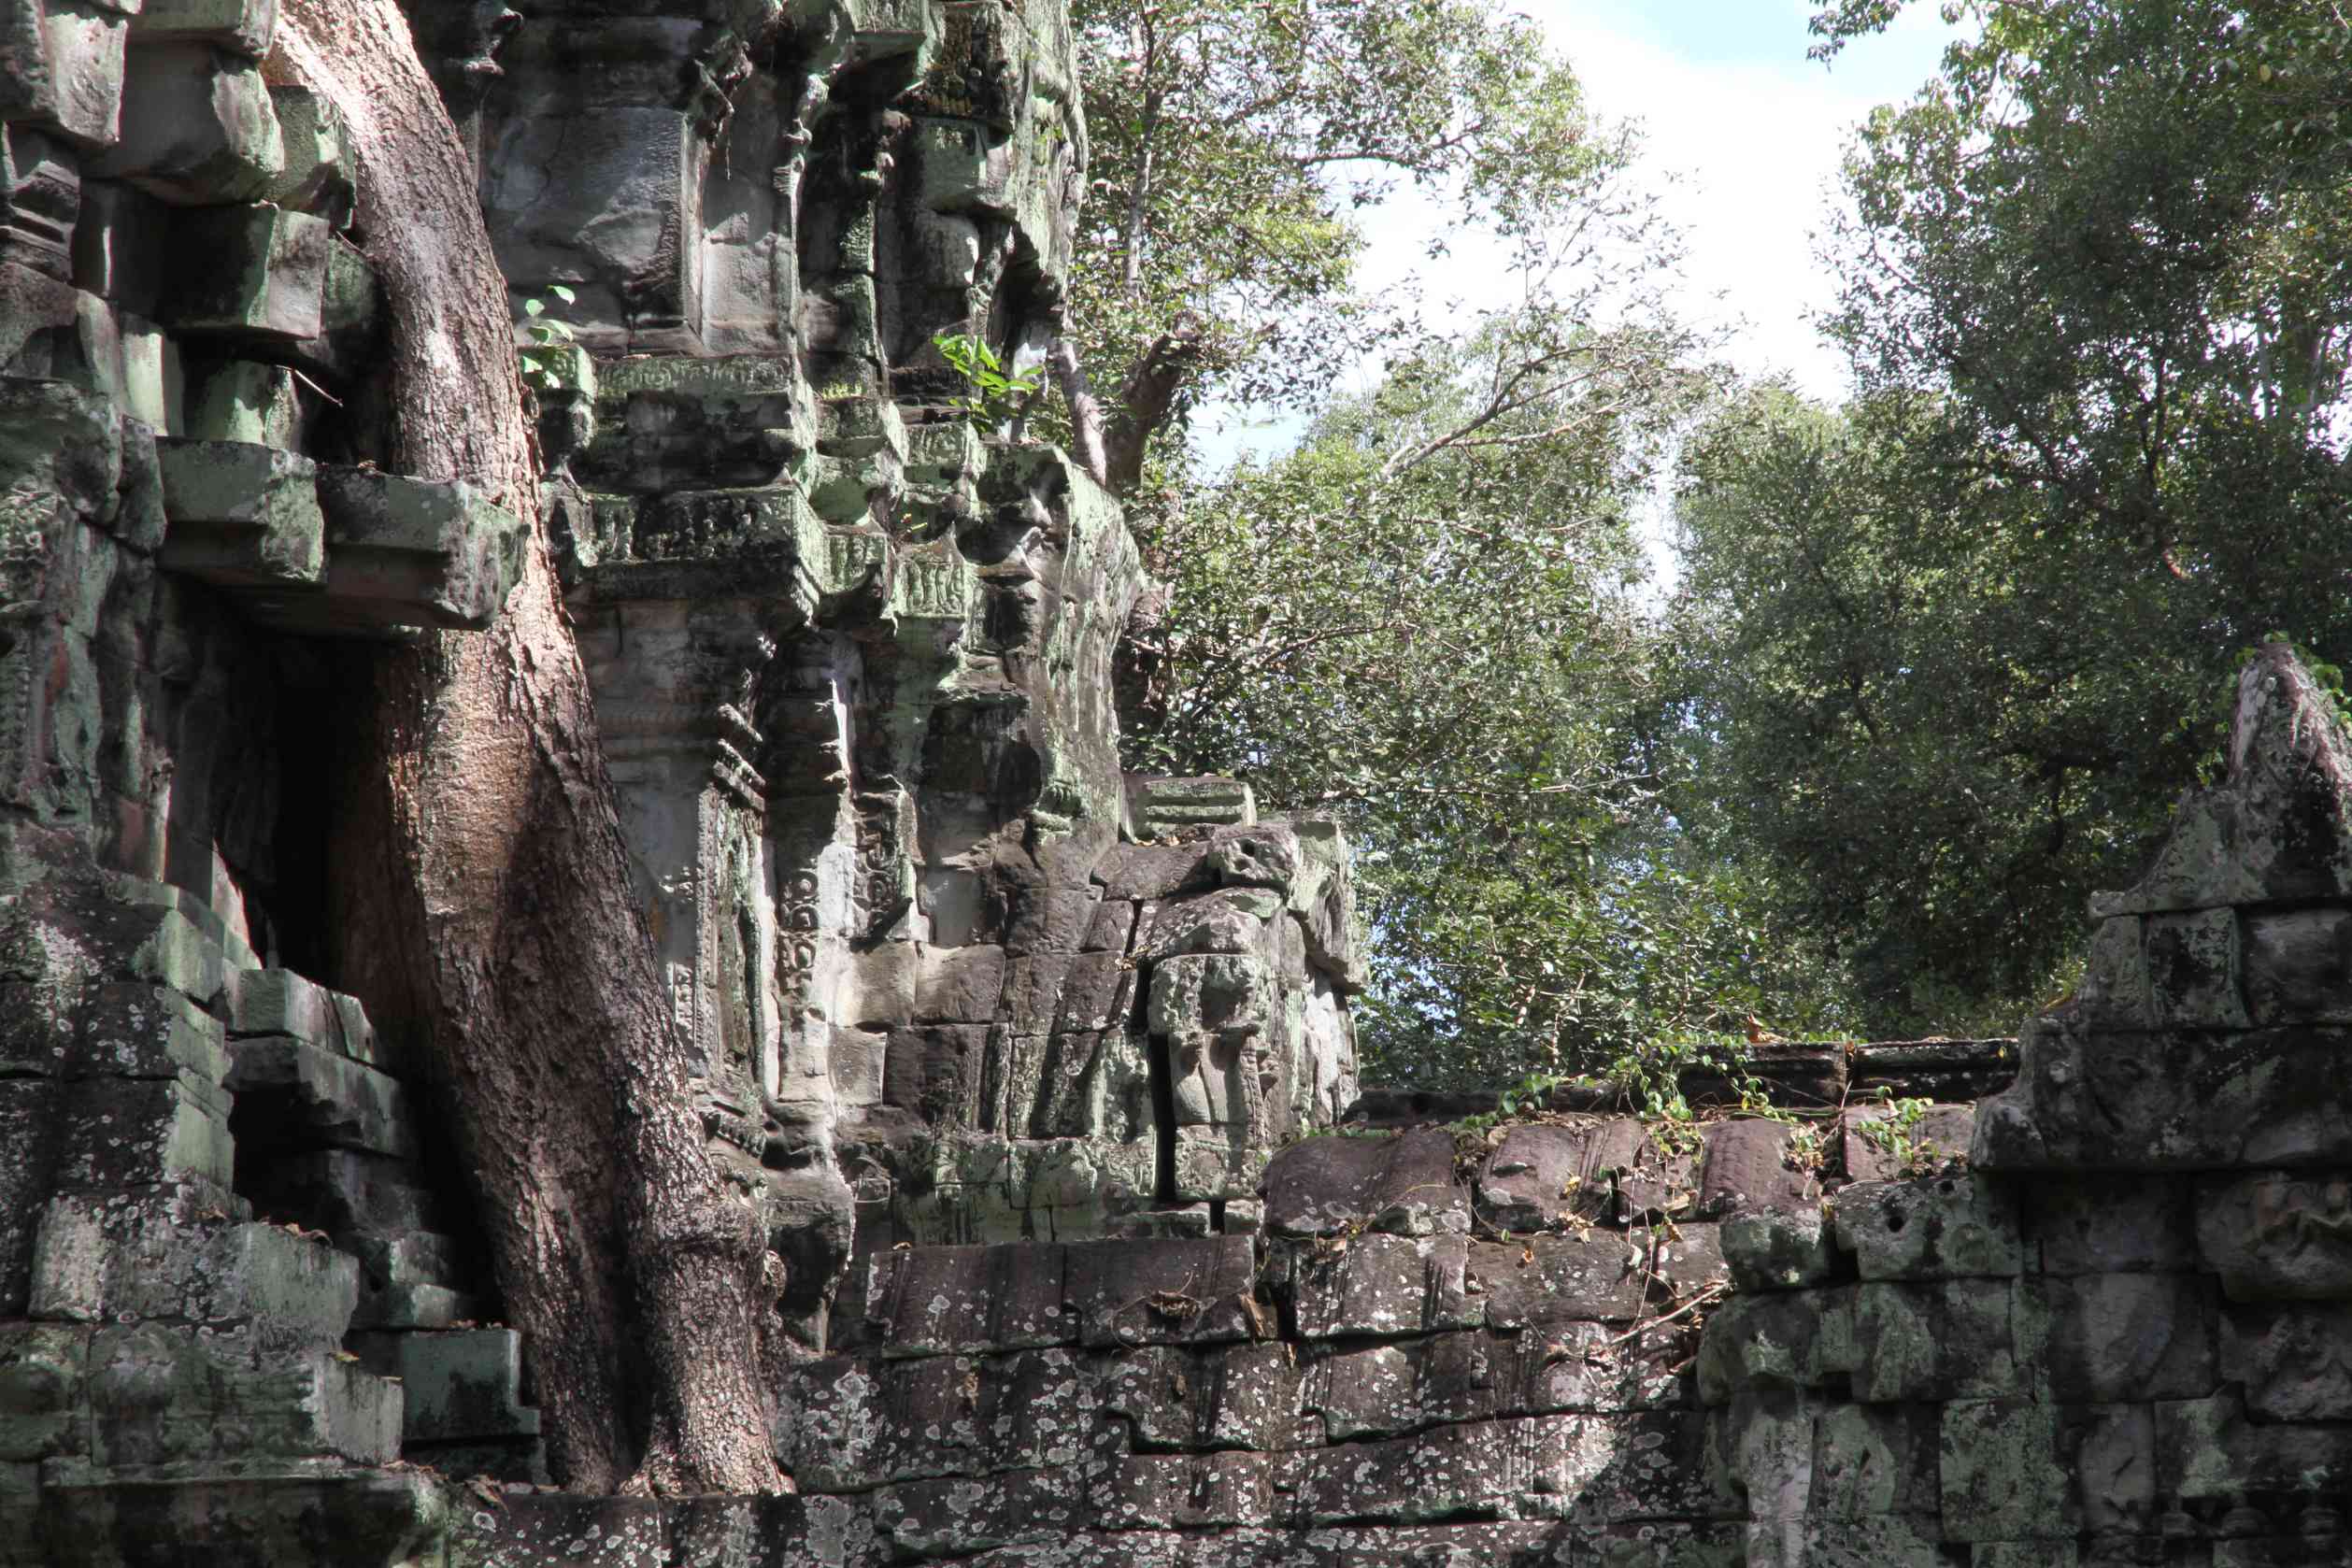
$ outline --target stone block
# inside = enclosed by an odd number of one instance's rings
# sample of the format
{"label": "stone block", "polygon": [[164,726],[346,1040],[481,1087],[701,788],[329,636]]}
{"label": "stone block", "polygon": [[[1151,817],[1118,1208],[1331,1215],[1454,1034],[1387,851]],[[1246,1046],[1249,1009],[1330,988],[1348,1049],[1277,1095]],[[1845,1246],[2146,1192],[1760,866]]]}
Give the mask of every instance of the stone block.
{"label": "stone block", "polygon": [[1926,1174],[1970,1154],[1975,1111],[1970,1105],[1939,1105],[1927,1108],[1916,1117],[1900,1116],[1889,1106],[1851,1108],[1839,1119],[1841,1156],[1845,1176],[1856,1182],[1889,1181]]}
{"label": "stone block", "polygon": [[1964,1173],[1914,1180],[1858,1183],[1842,1190],[1832,1200],[1838,1245],[1855,1255],[1863,1279],[1923,1279],[2015,1276],[2022,1266],[2020,1229],[2012,1190],[2006,1186]]}
{"label": "stone block", "polygon": [[258,67],[205,43],[135,44],[125,60],[121,141],[84,167],[90,178],[129,179],[169,203],[198,206],[257,201],[284,170],[285,153],[266,85]]}
{"label": "stone block", "polygon": [[2024,1277],[2017,1285],[2017,1342],[2019,1361],[2045,1382],[2054,1398],[2070,1403],[2203,1398],[2217,1388],[2216,1305],[2209,1282],[2187,1274]]}
{"label": "stone block", "polygon": [[56,1179],[62,1189],[107,1189],[194,1178],[229,1186],[235,1152],[228,1125],[229,1097],[215,1082],[185,1070],[174,1077],[144,1079],[85,1079],[68,1086],[61,1103]]}
{"label": "stone block", "polygon": [[1761,1207],[1734,1215],[1720,1223],[1718,1241],[1735,1287],[1744,1291],[1796,1289],[1827,1281],[1836,1272],[1834,1228],[1817,1200],[1813,1205],[1784,1211]]}
{"label": "stone block", "polygon": [[256,1036],[231,1041],[232,1068],[227,1083],[239,1102],[238,1130],[252,1154],[279,1149],[343,1148],[414,1160],[419,1154],[417,1118],[405,1087],[382,1072],[333,1051],[286,1036]]}
{"label": "stone block", "polygon": [[[889,1034],[882,1087],[883,1102],[916,1112],[934,1126],[1015,1130],[1022,1119],[995,1123],[989,1113],[993,1073],[1006,1054],[1001,1050],[991,1053],[991,1031],[984,1025],[958,1024],[893,1029]],[[1028,1105],[1028,1099],[1014,1095],[1018,1104]]]}
{"label": "stone block", "polygon": [[1076,1310],[1076,1282],[1070,1278],[1070,1248],[1044,1243],[989,1247],[929,1247],[874,1255],[866,1295],[866,1312],[886,1357],[929,1356],[1008,1348],[1071,1345],[1080,1337],[1080,1314]]}
{"label": "stone block", "polygon": [[1252,826],[1258,820],[1253,792],[1247,783],[1214,776],[1175,778],[1129,775],[1126,782],[1128,801],[1137,837],[1146,841],[1172,838],[1185,829],[1205,826]]}
{"label": "stone block", "polygon": [[1216,885],[1216,874],[1209,862],[1207,846],[1197,843],[1175,845],[1119,845],[1105,855],[1093,873],[1103,887],[1105,900],[1136,902],[1169,898],[1181,892],[1205,891]]}
{"label": "stone block", "polygon": [[2239,916],[2233,908],[2217,908],[2180,914],[2149,915],[2143,922],[2149,1002],[2157,1027],[2197,1029],[2243,1029],[2250,1024],[2240,970]]}
{"label": "stone block", "polygon": [[2352,1299],[2352,1177],[2341,1172],[2269,1172],[2206,1178],[2199,1183],[2195,1210],[2197,1252],[2232,1301]]}
{"label": "stone block", "polygon": [[300,449],[304,422],[292,373],[285,367],[249,361],[201,361],[186,372],[182,421],[171,434],[199,440],[266,446],[291,451]]}
{"label": "stone block", "polygon": [[1848,1286],[1797,1293],[1775,1292],[1733,1298],[1708,1317],[1696,1369],[1702,1403],[1718,1405],[1749,1390],[1811,1390],[1855,1372],[1860,1361],[1856,1319],[1857,1287]]}
{"label": "stone block", "polygon": [[2060,1451],[2075,1479],[2075,1504],[2085,1531],[2098,1533],[2150,1532],[2158,1528],[2154,1410],[2145,1403],[2073,1407],[2061,1411]]}
{"label": "stone block", "polygon": [[72,231],[72,280],[78,289],[104,298],[119,309],[151,318],[161,296],[165,244],[170,226],[167,211],[157,201],[125,182],[91,180],[80,182],[78,218]]}
{"label": "stone block", "polygon": [[1277,1237],[1331,1236],[1371,1229],[1410,1235],[1467,1233],[1470,1227],[1469,1194],[1454,1183],[1454,1141],[1449,1131],[1431,1128],[1381,1136],[1321,1135],[1304,1139],[1278,1151],[1267,1167],[1264,1185],[1268,1233]]}
{"label": "stone block", "polygon": [[1886,1515],[1931,1516],[1939,1511],[1938,1459],[1941,1436],[1938,1414],[1932,1406],[1837,1404],[1823,1410],[1814,1420],[1808,1511],[1834,1518],[1856,1519]]}
{"label": "stone block", "polygon": [[268,53],[275,33],[278,0],[145,0],[132,22],[132,36],[142,44],[164,42],[205,42],[256,61]]}
{"label": "stone block", "polygon": [[364,1055],[349,1051],[342,1037],[342,1017],[335,1005],[337,995],[292,971],[280,968],[243,970],[233,976],[229,990],[228,1033],[234,1036],[287,1035],[308,1046],[366,1060]]}
{"label": "stone block", "polygon": [[74,281],[73,247],[82,203],[78,156],[61,137],[26,123],[0,123],[0,260],[21,264],[58,280]]}
{"label": "stone block", "polygon": [[168,532],[161,556],[163,565],[229,588],[312,589],[323,584],[325,572],[324,522],[318,500],[315,465],[307,459],[270,447],[225,442],[174,440],[159,443]]}
{"label": "stone block", "polygon": [[0,1163],[0,1318],[23,1315],[31,1285],[39,1218],[50,1189],[55,1159],[62,1085],[35,1078],[0,1077],[0,1147],[9,1153]]}
{"label": "stone block", "polygon": [[70,1195],[52,1200],[44,1214],[35,1265],[33,1310],[39,1317],[65,1321],[126,1323],[150,1320],[202,1325],[214,1339],[245,1334],[252,1350],[309,1350],[335,1345],[345,1333],[359,1294],[358,1265],[350,1257],[279,1225],[236,1220],[226,1192],[195,1182],[105,1195]]}
{"label": "stone block", "polygon": [[1093,914],[1081,944],[1082,951],[1125,953],[1129,948],[1135,928],[1138,905],[1123,900],[1104,900],[1092,905]]}
{"label": "stone block", "polygon": [[339,1457],[375,1465],[399,1456],[401,1390],[322,1350],[302,1356],[253,1358],[221,1353],[223,1348],[162,1325],[102,1328],[93,1335],[89,1358],[93,1461],[112,1467],[213,1464]]}
{"label": "stone block", "polygon": [[2352,1490],[2352,1428],[2338,1420],[2323,1424],[2273,1423],[2255,1420],[2232,1389],[2203,1400],[2158,1402],[2153,1407],[2156,1431],[2156,1491],[2160,1498],[2179,1498],[2190,1505],[2233,1506],[2249,1494],[2338,1498]]}
{"label": "stone block", "polygon": [[1485,1322],[1495,1329],[1546,1328],[1570,1321],[1631,1321],[1641,1315],[1647,1284],[1644,1253],[1616,1232],[1598,1231],[1583,1235],[1540,1234],[1526,1241],[1502,1244],[1472,1242],[1464,1288],[1485,1300]]}
{"label": "stone block", "polygon": [[2248,1013],[2257,1025],[2352,1023],[2352,910],[2337,907],[2278,912],[2249,912],[2243,917],[2243,981]]}
{"label": "stone block", "polygon": [[1016,899],[1003,941],[1009,958],[1078,953],[1101,906],[1098,894],[1091,888],[1047,888],[1028,891]]}
{"label": "stone block", "polygon": [[914,1018],[919,1022],[985,1024],[995,1021],[1005,979],[1005,953],[1002,948],[983,947],[945,949],[925,947],[918,949]]}
{"label": "stone block", "polygon": [[126,19],[115,7],[88,0],[46,0],[45,5],[18,2],[0,12],[0,45],[10,70],[0,83],[0,119],[32,121],[86,150],[107,149],[119,139],[124,93]]}
{"label": "stone block", "polygon": [[1257,1300],[1255,1261],[1248,1237],[1215,1236],[1197,1240],[1134,1241],[1116,1240],[1076,1243],[1067,1247],[1066,1302],[1077,1314],[1081,1343],[1095,1347],[1146,1344],[1199,1344],[1245,1340],[1272,1328],[1273,1309]]}
{"label": "stone block", "polygon": [[2074,1490],[2060,1452],[2059,1413],[2055,1406],[2013,1400],[1954,1402],[1941,1415],[1939,1475],[1945,1536],[1959,1542],[2065,1539],[2078,1527]]}
{"label": "stone block", "polygon": [[1163,1450],[1225,1447],[1274,1452],[1313,1446],[1323,1438],[1320,1426],[1305,1414],[1307,1372],[1297,1357],[1279,1344],[1198,1347],[1147,1346],[1122,1351],[1104,1363],[1099,1409],[1123,1418],[1132,1427],[1137,1447]]}
{"label": "stone block", "polygon": [[1646,1140],[1640,1124],[1632,1119],[1593,1118],[1561,1123],[1532,1123],[1509,1126],[1488,1156],[1476,1182],[1476,1202],[1481,1219],[1509,1233],[1584,1228],[1610,1210],[1618,1171],[1631,1165]]}
{"label": "stone block", "polygon": [[2352,1166],[2352,1033],[2319,1026],[2229,1033],[2171,1032],[2142,1034],[2092,1034],[2061,1014],[2035,1020],[2023,1038],[2024,1070],[2014,1088],[1980,1104],[1971,1162],[1978,1170],[2199,1171],[2237,1166]]}
{"label": "stone block", "polygon": [[2340,1304],[2269,1303],[2229,1306],[2220,1316],[2219,1378],[2244,1384],[2245,1409],[2256,1420],[2282,1422],[2342,1421],[2352,1409],[2352,1316]]}
{"label": "stone block", "polygon": [[1459,1235],[1403,1236],[1376,1233],[1285,1248],[1279,1255],[1288,1281],[1301,1334],[1314,1340],[1362,1335],[1396,1336],[1477,1326],[1485,1320],[1486,1302],[1467,1291],[1468,1243]]}
{"label": "stone block", "polygon": [[1964,1280],[1935,1284],[1866,1283],[1857,1288],[1853,1332],[1858,1352],[1852,1385],[1855,1397],[1867,1403],[1983,1398],[2023,1392],[2019,1357],[2013,1349],[2012,1287],[2001,1280]]}
{"label": "stone block", "polygon": [[2083,1175],[2020,1183],[2026,1270],[2061,1276],[2136,1272],[2181,1272],[2196,1267],[2188,1179]]}
{"label": "stone block", "polygon": [[1258,1455],[1214,1453],[1202,1455],[1131,1455],[1113,1462],[1105,1483],[1093,1493],[1093,1518],[1098,1528],[1114,1532],[1171,1525],[1183,1530],[1228,1529],[1271,1523],[1287,1512],[1287,1499],[1276,1496],[1275,1469]]}
{"label": "stone block", "polygon": [[397,1375],[406,1392],[404,1439],[410,1442],[534,1437],[540,1430],[539,1412],[521,1404],[520,1333],[508,1328],[397,1334]]}
{"label": "stone block", "polygon": [[385,307],[382,288],[374,267],[355,246],[339,235],[330,235],[322,292],[320,335],[284,345],[275,357],[284,357],[296,367],[331,384],[349,384],[380,363]]}
{"label": "stone block", "polygon": [[1740,1118],[1718,1123],[1708,1131],[1699,1194],[1699,1214],[1717,1219],[1759,1209],[1795,1213],[1817,1207],[1820,1195],[1819,1169],[1824,1154],[1820,1129],[1758,1118]]}
{"label": "stone block", "polygon": [[184,1072],[214,1085],[224,1080],[229,1064],[221,1023],[179,991],[162,986],[125,981],[99,983],[86,991],[78,1015],[69,1072],[88,1077],[175,1078]]}
{"label": "stone block", "polygon": [[280,344],[318,337],[323,330],[323,308],[333,237],[331,227],[321,219],[266,203],[198,208],[179,214],[173,226],[172,244],[182,254],[207,257],[209,264],[178,268],[164,291],[158,316],[173,331],[236,343]]}
{"label": "stone block", "polygon": [[411,626],[479,630],[491,624],[520,574],[524,539],[516,516],[464,481],[429,482],[368,469],[329,465],[319,473],[319,498],[326,531],[325,602],[301,607],[324,619],[322,629],[360,630]]}
{"label": "stone block", "polygon": [[88,1350],[92,1329],[69,1325],[42,1323],[0,1324],[0,1462],[29,1462],[84,1451],[89,1421],[86,1382]]}

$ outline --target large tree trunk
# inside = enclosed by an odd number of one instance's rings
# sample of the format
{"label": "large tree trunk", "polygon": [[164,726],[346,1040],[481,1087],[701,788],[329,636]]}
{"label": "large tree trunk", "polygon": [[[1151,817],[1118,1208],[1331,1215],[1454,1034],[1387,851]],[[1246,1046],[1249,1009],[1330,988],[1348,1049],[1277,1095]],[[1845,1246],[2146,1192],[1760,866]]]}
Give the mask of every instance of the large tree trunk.
{"label": "large tree trunk", "polygon": [[778,1281],[752,1213],[710,1162],[649,934],[636,904],[586,678],[548,556],[505,286],[492,258],[468,160],[392,0],[284,0],[279,63],[341,109],[356,153],[361,241],[384,279],[391,313],[392,467],[421,477],[479,482],[534,524],[524,577],[494,627],[482,634],[434,634],[375,662],[363,795],[339,832],[342,979],[382,1007],[409,1006],[440,1104],[474,1187],[509,1319],[528,1334],[551,1461],[575,1489],[753,1491],[777,1489],[756,1370],[756,1328]]}

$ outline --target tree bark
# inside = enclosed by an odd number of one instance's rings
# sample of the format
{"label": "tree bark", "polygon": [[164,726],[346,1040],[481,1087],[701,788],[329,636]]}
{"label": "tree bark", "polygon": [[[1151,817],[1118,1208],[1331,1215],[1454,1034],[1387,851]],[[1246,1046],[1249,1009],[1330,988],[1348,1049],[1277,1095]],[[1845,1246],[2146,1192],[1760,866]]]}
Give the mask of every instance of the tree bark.
{"label": "tree bark", "polygon": [[480,483],[533,525],[524,577],[489,632],[432,634],[375,658],[364,755],[350,771],[363,790],[337,831],[338,980],[407,1022],[478,1200],[509,1321],[527,1333],[551,1464],[578,1490],[746,1491],[785,1488],[767,1445],[755,1337],[778,1280],[753,1214],[711,1162],[646,922],[637,907],[589,687],[547,550],[506,294],[487,237],[470,163],[393,0],[283,0],[278,64],[337,106],[356,156],[361,244],[383,278],[390,310],[391,468],[425,478]]}

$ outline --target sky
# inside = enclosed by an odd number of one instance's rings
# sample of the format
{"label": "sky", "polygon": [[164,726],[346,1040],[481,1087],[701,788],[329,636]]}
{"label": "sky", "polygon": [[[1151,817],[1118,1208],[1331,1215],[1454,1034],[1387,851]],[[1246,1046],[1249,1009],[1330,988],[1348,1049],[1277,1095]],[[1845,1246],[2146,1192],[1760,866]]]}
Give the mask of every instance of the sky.
{"label": "sky", "polygon": [[[1745,374],[1788,373],[1807,392],[1834,401],[1845,389],[1844,363],[1817,339],[1808,316],[1832,304],[1831,280],[1815,257],[1812,237],[1835,196],[1836,174],[1850,130],[1877,104],[1903,100],[1932,73],[1949,34],[1934,4],[1919,0],[1884,35],[1856,41],[1829,66],[1807,59],[1807,19],[1821,0],[1516,0],[1576,69],[1593,107],[1604,118],[1639,121],[1645,134],[1644,166],[1678,177],[1661,187],[1665,211],[1683,233],[1689,254],[1677,304],[1688,319],[1727,329],[1726,357]],[[1424,242],[1442,213],[1407,193],[1373,214],[1362,277],[1376,286],[1426,267]],[[1250,424],[1242,416],[1213,413],[1206,424],[1226,426],[1203,443],[1214,462],[1247,449],[1269,454],[1296,439],[1294,421]],[[1461,247],[1446,263],[1447,292],[1472,297],[1478,292],[1480,257],[1474,247]]]}

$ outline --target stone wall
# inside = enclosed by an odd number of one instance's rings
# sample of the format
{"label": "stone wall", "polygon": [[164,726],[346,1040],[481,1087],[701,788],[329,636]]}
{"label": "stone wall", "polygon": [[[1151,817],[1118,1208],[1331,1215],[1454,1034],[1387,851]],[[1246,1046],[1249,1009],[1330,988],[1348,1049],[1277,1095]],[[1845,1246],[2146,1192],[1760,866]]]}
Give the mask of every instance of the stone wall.
{"label": "stone wall", "polygon": [[[968,331],[1018,358],[1056,330],[1087,147],[1062,9],[981,0],[414,3],[419,44],[470,148],[518,315],[553,304],[576,332],[539,403],[546,504],[674,1014],[695,1055],[710,1151],[762,1205],[789,1282],[773,1436],[798,1496],[662,1503],[547,1490],[527,1343],[505,1327],[436,1122],[403,1056],[410,1020],[346,992],[328,895],[338,684],[370,641],[486,625],[517,571],[515,520],[483,495],[382,472],[379,317],[335,113],[272,65],[270,0],[0,0],[0,1564],[1333,1563],[2340,1563],[2347,1466],[2352,848],[2342,734],[2289,661],[2267,654],[2240,693],[2230,784],[2193,798],[2148,878],[2102,905],[2085,985],[2017,1041],[1786,1048],[1754,1068],[1782,1112],[1655,1130],[1573,1098],[1505,1124],[1487,1102],[1359,1091],[1347,998],[1363,983],[1345,841],[1328,820],[1262,821],[1244,786],[1118,772],[1112,658],[1145,575],[1117,505],[1056,449],[974,429],[934,335]],[[1686,1079],[1703,1105],[1752,1099],[1752,1080]]]}

